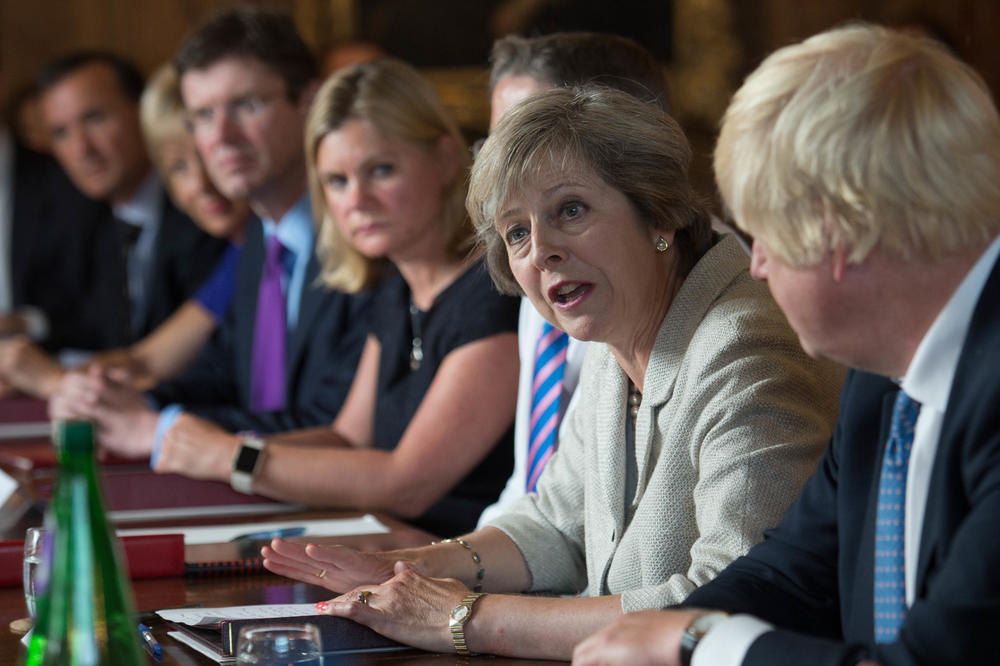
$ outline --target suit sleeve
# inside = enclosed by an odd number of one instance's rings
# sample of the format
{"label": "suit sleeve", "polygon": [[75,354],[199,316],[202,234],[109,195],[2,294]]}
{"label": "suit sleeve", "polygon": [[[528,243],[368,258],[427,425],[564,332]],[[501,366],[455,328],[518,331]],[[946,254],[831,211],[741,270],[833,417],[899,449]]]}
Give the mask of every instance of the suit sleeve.
{"label": "suit sleeve", "polygon": [[[994,631],[1000,624],[1000,535],[995,518],[1000,514],[1000,429],[996,428],[1000,416],[994,416],[991,426],[968,434],[964,444],[952,447],[945,455],[961,456],[962,461],[942,468],[962,470],[948,485],[967,498],[967,512],[956,517],[954,534],[940,535],[930,563],[932,573],[910,610],[896,642],[878,645],[868,640],[843,640],[840,606],[862,606],[858,612],[869,612],[859,599],[843,599],[839,589],[850,589],[858,574],[846,573],[869,553],[837,545],[851,533],[860,532],[863,513],[844,507],[866,507],[870,499],[852,478],[862,476],[859,468],[846,475],[843,469],[851,458],[865,455],[859,446],[871,447],[871,442],[852,443],[845,434],[863,432],[856,427],[839,427],[821,465],[780,525],[762,543],[725,570],[716,580],[695,591],[683,602],[685,606],[717,608],[754,615],[782,628],[760,636],[751,646],[743,664],[815,664],[823,666],[855,663],[862,658],[872,659],[884,666],[913,666],[920,664],[987,663],[996,656]],[[845,399],[857,375],[853,372],[845,389]],[[864,428],[878,430],[868,414]],[[871,571],[870,562],[856,565]]]}
{"label": "suit sleeve", "polygon": [[185,405],[185,411],[211,421],[232,432],[252,430],[263,434],[329,424],[339,412],[353,379],[367,331],[370,299],[367,295],[350,296],[340,295],[330,301],[320,317],[311,323],[309,347],[295,372],[297,385],[289,389],[289,399],[285,409],[266,412],[252,412],[247,405],[248,390],[241,391],[235,380],[237,376],[231,338],[223,338],[206,350],[193,366],[193,370],[175,383],[158,388],[153,394],[160,403],[177,402]]}
{"label": "suit sleeve", "polygon": [[162,382],[148,393],[160,406],[171,404],[198,405],[239,405],[240,396],[236,381],[237,373],[235,365],[234,338],[234,310],[230,308],[223,323],[216,331],[186,370],[176,378]]}

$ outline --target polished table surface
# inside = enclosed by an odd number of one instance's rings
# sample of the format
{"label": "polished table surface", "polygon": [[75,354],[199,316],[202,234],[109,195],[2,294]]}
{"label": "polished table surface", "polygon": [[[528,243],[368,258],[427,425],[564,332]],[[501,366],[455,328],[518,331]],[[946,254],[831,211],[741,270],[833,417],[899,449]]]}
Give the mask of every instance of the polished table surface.
{"label": "polished table surface", "polygon": [[[193,605],[209,607],[275,603],[311,603],[336,596],[326,589],[292,581],[269,573],[253,575],[202,577],[174,577],[131,581],[138,613],[166,608]],[[390,529],[390,533],[339,537],[311,537],[301,539],[317,543],[337,543],[365,550],[381,550],[425,545],[435,538],[431,535],[385,515],[377,516]],[[355,654],[336,657],[336,664],[446,665],[488,660],[492,664],[526,664],[547,662],[486,657],[464,657],[454,654],[434,654],[415,650]],[[17,635],[7,628],[11,622],[26,615],[22,588],[0,588],[0,666],[23,663],[25,652]],[[255,516],[201,517],[142,523],[129,523],[127,527],[146,527],[240,523],[358,516],[358,512],[308,511]],[[151,628],[164,649],[163,664],[195,665],[216,663],[166,636],[167,626],[161,622],[154,622]],[[235,543],[222,543],[185,546],[186,562],[205,562],[237,559],[246,555]],[[22,539],[25,528],[41,523],[42,514],[35,507],[0,531],[1,539]],[[17,443],[20,449],[46,446],[44,439]],[[32,470],[16,470],[6,466],[4,470],[17,476],[35,476]],[[446,622],[446,617],[427,621]],[[0,441],[0,453],[5,446]],[[147,661],[155,663],[151,655]]]}
{"label": "polished table surface", "polygon": [[[202,578],[176,577],[132,581],[136,608],[141,613],[158,609],[191,605],[210,607],[272,603],[310,603],[331,598],[335,595],[324,588],[294,582],[269,573],[254,575],[206,577]],[[460,664],[489,660],[492,664],[529,664],[533,661],[483,657],[461,657],[455,654],[433,654],[417,650],[400,651],[336,656],[336,664],[389,664],[393,665]],[[417,529],[379,514],[379,519],[392,529],[390,533],[364,536],[308,538],[314,543],[339,543],[365,549],[385,549],[426,544],[431,540],[431,536]],[[153,622],[152,630],[164,649],[163,664],[193,665],[216,663],[187,646],[174,641],[166,635],[168,628],[164,623]],[[26,615],[22,588],[1,588],[0,593],[0,620],[4,628],[12,621]],[[187,561],[209,561],[233,558],[236,554],[236,544],[227,543],[186,546]],[[18,636],[5,628],[0,636],[0,665],[24,663],[24,651]],[[309,512],[296,514],[281,514],[280,519],[354,516],[358,513]],[[446,622],[446,618],[438,618],[434,621]]]}

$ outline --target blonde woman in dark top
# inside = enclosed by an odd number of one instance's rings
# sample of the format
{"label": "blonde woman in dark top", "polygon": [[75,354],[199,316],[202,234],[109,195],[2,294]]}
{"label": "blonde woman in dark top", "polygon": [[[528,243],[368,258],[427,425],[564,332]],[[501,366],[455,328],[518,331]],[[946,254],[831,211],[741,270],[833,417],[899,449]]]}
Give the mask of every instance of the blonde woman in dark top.
{"label": "blonde woman in dark top", "polygon": [[[464,207],[468,149],[430,84],[413,67],[387,58],[340,70],[319,89],[306,126],[306,147],[311,195],[319,226],[318,250],[324,261],[323,279],[329,286],[350,292],[374,287],[376,302],[373,322],[351,390],[333,426],[270,437],[252,482],[253,492],[308,505],[357,507],[388,511],[441,535],[472,529],[482,509],[496,499],[512,466],[511,440],[517,377],[516,321],[518,300],[495,292],[479,257],[470,253],[473,231]],[[157,470],[227,480],[240,439],[206,424],[195,431],[175,428],[165,436]],[[186,432],[185,437],[171,437],[174,430]]]}

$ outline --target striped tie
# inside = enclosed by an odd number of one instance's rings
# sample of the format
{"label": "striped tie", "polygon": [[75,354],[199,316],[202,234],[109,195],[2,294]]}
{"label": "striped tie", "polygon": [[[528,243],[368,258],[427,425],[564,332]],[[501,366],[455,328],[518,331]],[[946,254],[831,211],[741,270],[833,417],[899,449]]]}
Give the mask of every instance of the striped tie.
{"label": "striped tie", "polygon": [[901,390],[896,397],[889,436],[882,465],[876,521],[874,572],[874,611],[875,641],[881,644],[894,641],[906,615],[904,530],[905,524],[905,495],[909,456],[913,442],[915,425],[921,405]]}
{"label": "striped tie", "polygon": [[532,389],[532,403],[530,419],[530,431],[526,491],[533,492],[541,472],[557,446],[559,414],[568,343],[568,335],[545,321],[536,347],[534,375]]}

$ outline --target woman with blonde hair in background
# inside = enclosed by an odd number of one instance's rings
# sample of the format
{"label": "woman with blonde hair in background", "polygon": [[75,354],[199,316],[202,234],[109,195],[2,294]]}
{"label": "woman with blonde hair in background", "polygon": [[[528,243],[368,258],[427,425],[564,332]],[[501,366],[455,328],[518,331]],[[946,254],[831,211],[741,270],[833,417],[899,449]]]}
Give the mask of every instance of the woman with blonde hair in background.
{"label": "woman with blonde hair in background", "polygon": [[[517,377],[516,321],[518,301],[495,291],[481,259],[470,252],[474,232],[464,208],[468,151],[458,130],[431,85],[413,68],[397,60],[383,59],[338,70],[319,90],[307,121],[306,144],[310,190],[319,223],[318,250],[324,261],[323,279],[331,286],[351,293],[366,288],[376,289],[373,321],[352,387],[333,426],[267,437],[266,452],[254,473],[253,492],[308,505],[354,507],[392,512],[435,534],[449,534],[473,528],[482,509],[495,500],[511,469],[511,440]],[[195,437],[165,438],[156,470],[227,480],[240,438],[206,424]]]}

